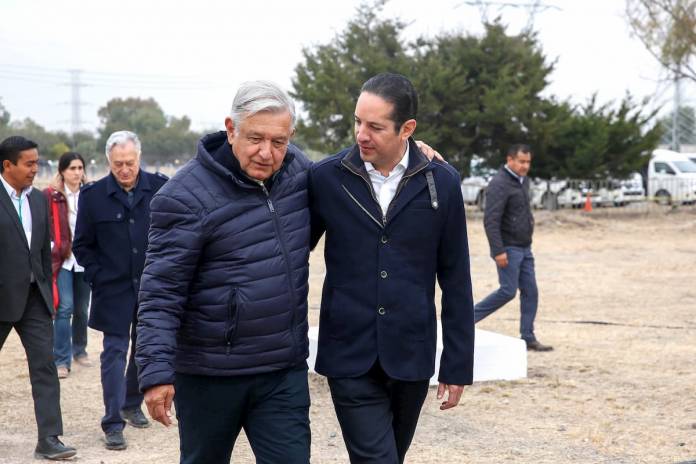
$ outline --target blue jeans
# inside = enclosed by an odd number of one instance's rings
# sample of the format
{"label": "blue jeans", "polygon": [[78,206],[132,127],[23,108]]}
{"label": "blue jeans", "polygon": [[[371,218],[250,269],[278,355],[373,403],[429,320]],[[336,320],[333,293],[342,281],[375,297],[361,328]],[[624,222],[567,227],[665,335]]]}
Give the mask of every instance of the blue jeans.
{"label": "blue jeans", "polygon": [[505,247],[509,265],[503,269],[496,265],[500,287],[474,306],[474,314],[475,322],[480,321],[516,297],[516,289],[520,289],[521,314],[520,327],[521,338],[529,341],[535,340],[534,329],[534,324],[538,303],[538,292],[535,275],[534,258],[530,247]]}
{"label": "blue jeans", "polygon": [[86,356],[87,336],[88,310],[90,295],[90,285],[84,281],[82,272],[77,272],[61,268],[58,275],[57,282],[59,297],[59,302],[53,326],[54,336],[54,361],[56,366],[64,366],[70,369],[72,356],[76,358]]}
{"label": "blue jeans", "polygon": [[296,367],[262,374],[234,376],[205,376],[176,373],[175,382],[176,393],[174,398],[180,438],[180,464],[210,464],[229,463],[235,442],[241,429],[245,432],[258,464],[310,464],[309,392],[307,374],[307,364]]}

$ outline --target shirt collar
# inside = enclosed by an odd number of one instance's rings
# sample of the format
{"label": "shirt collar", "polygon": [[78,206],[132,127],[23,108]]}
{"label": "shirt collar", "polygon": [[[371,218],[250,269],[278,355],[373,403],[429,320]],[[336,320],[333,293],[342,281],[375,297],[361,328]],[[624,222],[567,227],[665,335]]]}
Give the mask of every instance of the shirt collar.
{"label": "shirt collar", "polygon": [[[0,178],[10,198],[15,199],[19,198],[16,193],[16,189],[7,182],[2,174],[0,174]],[[20,195],[28,196],[32,190],[32,186],[29,186],[21,191]]]}
{"label": "shirt collar", "polygon": [[509,173],[521,183],[525,182],[524,181],[524,177],[519,175],[509,168],[506,163],[506,165],[504,167]]}
{"label": "shirt collar", "polygon": [[[407,143],[405,152],[402,158],[399,163],[395,166],[389,174],[391,174],[397,171],[405,172],[408,167],[409,161],[409,156],[410,148],[409,143]],[[377,171],[375,167],[369,162],[364,162],[365,167],[368,173],[375,171]]]}

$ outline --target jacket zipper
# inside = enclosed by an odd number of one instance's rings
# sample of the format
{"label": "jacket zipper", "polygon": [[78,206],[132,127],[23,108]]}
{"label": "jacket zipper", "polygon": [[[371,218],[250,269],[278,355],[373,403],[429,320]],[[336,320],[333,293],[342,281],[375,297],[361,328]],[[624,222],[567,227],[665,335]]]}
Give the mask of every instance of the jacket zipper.
{"label": "jacket zipper", "polygon": [[[426,164],[413,172],[403,176],[391,201],[387,209],[387,213],[398,195],[411,177],[420,172],[428,165]],[[376,197],[372,184],[359,173],[352,169],[352,167],[346,164],[343,164],[349,171],[362,179],[367,183],[373,199],[380,209],[381,212],[381,206]],[[379,222],[374,217],[348,190],[344,185],[344,189],[349,195],[361,208],[365,212],[374,220],[379,224]],[[382,228],[386,227],[387,219],[387,215],[382,213],[382,221],[380,225]]]}
{"label": "jacket zipper", "polygon": [[285,262],[289,288],[290,291],[292,316],[291,321],[291,328],[293,348],[293,358],[297,356],[297,339],[295,331],[296,329],[296,295],[293,283],[292,271],[289,254],[286,247],[278,220],[277,212],[270,197],[270,193],[262,181],[258,181],[258,183],[266,197],[267,205],[271,214],[274,226]]}
{"label": "jacket zipper", "polygon": [[[227,346],[226,353],[228,355],[230,354],[231,350],[232,339],[233,333],[231,333],[232,328],[232,324],[234,321],[235,333],[237,332],[238,326],[239,314],[239,310],[236,306],[236,289],[232,289],[230,296],[228,300],[228,319],[229,323],[225,331],[225,337]],[[233,314],[233,307],[236,309],[235,314]]]}

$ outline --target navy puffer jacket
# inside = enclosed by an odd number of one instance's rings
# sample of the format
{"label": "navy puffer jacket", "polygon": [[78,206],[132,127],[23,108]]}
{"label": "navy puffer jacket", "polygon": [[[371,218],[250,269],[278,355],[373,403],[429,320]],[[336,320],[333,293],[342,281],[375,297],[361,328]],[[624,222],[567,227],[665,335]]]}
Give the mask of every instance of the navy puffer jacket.
{"label": "navy puffer jacket", "polygon": [[207,135],[199,142],[197,156],[176,173],[152,200],[148,251],[140,288],[136,356],[141,391],[155,385],[174,383],[174,372],[215,376],[232,376],[269,372],[301,364],[308,357],[307,320],[308,267],[310,227],[307,186],[307,170],[311,162],[291,144],[281,170],[275,175],[271,190],[245,182],[213,159],[212,155],[226,140],[225,132]]}

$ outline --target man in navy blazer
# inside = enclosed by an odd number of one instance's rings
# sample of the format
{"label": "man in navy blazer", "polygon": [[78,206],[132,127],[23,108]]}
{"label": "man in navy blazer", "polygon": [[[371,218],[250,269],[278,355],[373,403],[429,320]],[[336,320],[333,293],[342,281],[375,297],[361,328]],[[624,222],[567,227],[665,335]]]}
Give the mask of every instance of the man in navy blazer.
{"label": "man in navy blazer", "polygon": [[[105,414],[101,422],[107,449],[119,450],[127,447],[122,431],[126,422],[135,427],[148,427],[149,423],[141,409],[143,398],[138,386],[136,365],[134,359],[136,331],[137,297],[144,264],[150,220],[150,202],[152,197],[167,180],[166,176],[146,172],[140,169],[141,144],[136,134],[120,130],[109,137],[106,144],[106,154],[111,172],[100,180],[83,188],[80,195],[73,250],[75,256],[85,269],[84,276],[92,288],[92,298],[89,327],[103,332],[103,351],[101,355],[101,378],[105,408]],[[127,356],[131,340],[131,354]]]}
{"label": "man in navy blazer", "polygon": [[437,334],[437,318],[434,298],[436,277],[442,290],[441,318],[444,348],[440,362],[438,399],[444,399],[439,409],[448,409],[458,404],[464,385],[472,384],[474,335],[473,307],[465,217],[458,173],[446,163],[427,160],[410,137],[416,129],[417,95],[410,81],[401,75],[385,73],[373,77],[363,85],[355,110],[355,145],[313,166],[310,172],[312,227],[312,246],[326,233],[325,249],[326,273],[322,297],[316,372],[327,376],[335,408],[352,463],[402,463],[410,445],[434,370]]}

